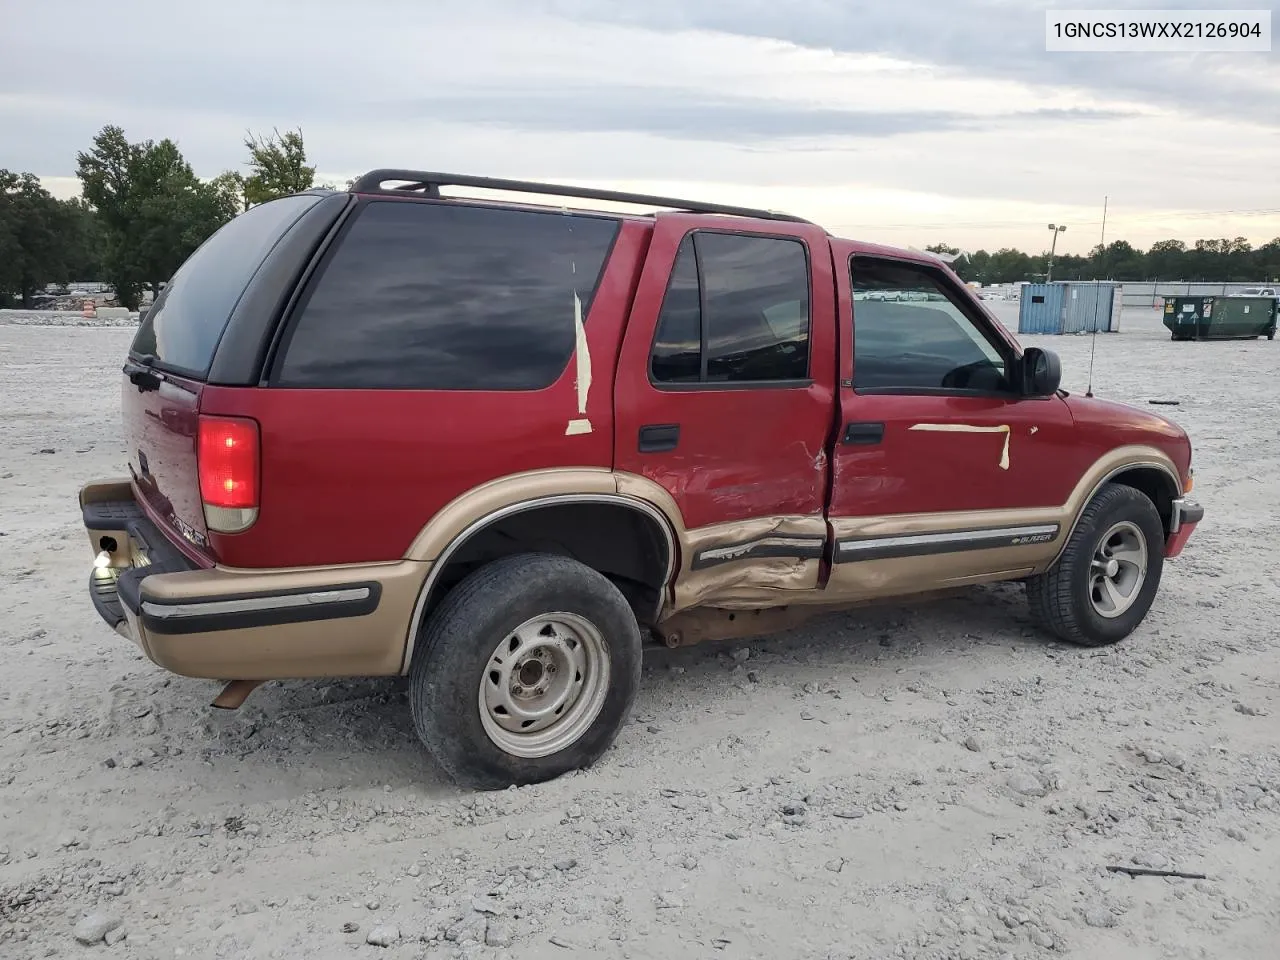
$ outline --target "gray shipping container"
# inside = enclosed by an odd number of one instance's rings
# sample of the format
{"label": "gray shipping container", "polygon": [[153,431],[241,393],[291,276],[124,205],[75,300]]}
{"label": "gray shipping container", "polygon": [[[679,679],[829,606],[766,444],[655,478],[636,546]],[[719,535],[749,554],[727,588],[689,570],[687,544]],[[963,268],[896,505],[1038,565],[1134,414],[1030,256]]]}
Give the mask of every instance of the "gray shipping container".
{"label": "gray shipping container", "polygon": [[1118,332],[1122,299],[1122,287],[1117,283],[1108,281],[1064,282],[1024,284],[1020,301],[1018,333],[1061,334],[1091,332]]}

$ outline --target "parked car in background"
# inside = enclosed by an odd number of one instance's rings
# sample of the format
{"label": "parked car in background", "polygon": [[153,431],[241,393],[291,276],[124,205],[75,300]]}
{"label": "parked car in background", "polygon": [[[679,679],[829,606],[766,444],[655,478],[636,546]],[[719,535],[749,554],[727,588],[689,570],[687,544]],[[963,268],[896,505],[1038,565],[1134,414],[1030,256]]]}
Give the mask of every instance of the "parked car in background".
{"label": "parked car in background", "polygon": [[[230,681],[218,703],[234,708],[263,679],[409,675],[414,724],[428,751],[457,780],[487,789],[538,781],[593,763],[612,743],[637,694],[645,640],[674,645],[779,630],[817,612],[866,602],[928,597],[986,582],[1024,582],[1032,612],[1050,635],[1091,646],[1126,638],[1149,612],[1166,560],[1179,554],[1204,512],[1192,499],[1192,448],[1183,429],[1152,412],[1062,390],[1057,356],[1019,345],[948,267],[930,255],[835,237],[819,226],[781,213],[606,191],[389,169],[358,178],[348,192],[310,191],[255,206],[226,225],[186,260],[143,320],[122,367],[128,475],[87,483],[79,500],[94,559],[89,595],[101,617],[159,665],[182,675]],[[550,195],[550,205],[446,197],[446,188]],[[568,199],[673,208],[668,212],[623,215],[563,206]]]}

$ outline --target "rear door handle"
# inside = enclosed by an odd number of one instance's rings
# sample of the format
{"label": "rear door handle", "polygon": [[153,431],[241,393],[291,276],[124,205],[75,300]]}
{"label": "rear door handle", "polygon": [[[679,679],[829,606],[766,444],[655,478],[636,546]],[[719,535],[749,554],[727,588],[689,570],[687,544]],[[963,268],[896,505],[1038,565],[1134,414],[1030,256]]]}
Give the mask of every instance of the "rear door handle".
{"label": "rear door handle", "polygon": [[872,445],[882,443],[884,434],[884,422],[851,422],[846,424],[843,439],[843,444],[860,445]]}
{"label": "rear door handle", "polygon": [[650,453],[674,450],[678,444],[680,429],[679,424],[664,424],[662,425],[646,425],[639,428],[638,449],[640,453]]}

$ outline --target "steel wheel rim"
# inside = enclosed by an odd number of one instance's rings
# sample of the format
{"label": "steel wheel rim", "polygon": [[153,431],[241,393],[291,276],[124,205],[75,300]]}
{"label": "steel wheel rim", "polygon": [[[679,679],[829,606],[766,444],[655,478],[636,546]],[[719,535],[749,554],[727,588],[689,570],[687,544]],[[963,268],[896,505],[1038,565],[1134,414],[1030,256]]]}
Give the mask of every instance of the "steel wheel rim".
{"label": "steel wheel rim", "polygon": [[548,756],[568,748],[585,734],[601,712],[609,688],[610,661],[603,635],[593,623],[575,613],[555,612],[531,618],[507,634],[494,649],[485,664],[477,692],[481,723],[489,739],[507,754],[528,760]]}
{"label": "steel wheel rim", "polygon": [[1089,595],[1093,609],[1102,617],[1112,619],[1122,615],[1132,607],[1140,594],[1147,577],[1148,549],[1145,535],[1137,525],[1130,521],[1121,521],[1112,525],[1099,540],[1090,565]]}

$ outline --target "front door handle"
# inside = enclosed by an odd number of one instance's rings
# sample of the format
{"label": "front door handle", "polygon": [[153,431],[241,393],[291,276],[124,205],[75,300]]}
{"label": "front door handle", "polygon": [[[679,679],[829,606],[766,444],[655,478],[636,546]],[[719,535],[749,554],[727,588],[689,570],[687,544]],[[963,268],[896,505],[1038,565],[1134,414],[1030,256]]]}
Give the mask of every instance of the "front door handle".
{"label": "front door handle", "polygon": [[660,425],[645,425],[639,429],[638,448],[639,452],[644,453],[664,452],[674,450],[678,444],[680,429],[679,424],[664,424]]}
{"label": "front door handle", "polygon": [[858,445],[872,445],[882,443],[884,434],[884,422],[851,422],[846,424],[843,439],[843,444]]}

